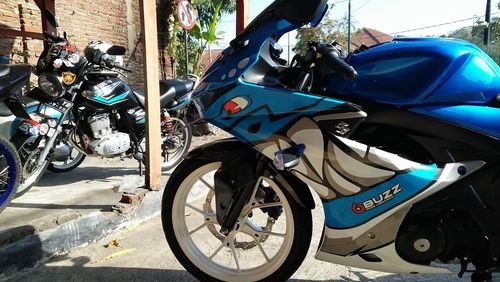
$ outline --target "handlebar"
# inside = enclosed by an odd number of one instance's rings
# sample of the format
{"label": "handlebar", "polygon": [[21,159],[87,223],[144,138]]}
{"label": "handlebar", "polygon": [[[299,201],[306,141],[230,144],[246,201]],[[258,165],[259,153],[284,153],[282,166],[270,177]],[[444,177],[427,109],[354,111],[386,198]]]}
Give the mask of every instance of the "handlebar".
{"label": "handlebar", "polygon": [[114,68],[127,72],[131,73],[133,71],[129,69],[128,68],[117,65],[116,64],[116,58],[115,56],[100,52],[101,51],[95,50],[94,51],[98,55],[94,55],[94,57],[98,57],[98,59],[93,59],[97,61],[98,61],[100,65],[104,66],[111,69]]}
{"label": "handlebar", "polygon": [[358,75],[355,69],[347,63],[340,57],[338,52],[335,48],[331,47],[322,47],[318,51],[326,61],[325,62],[337,73],[343,77],[347,79],[352,80],[356,79]]}
{"label": "handlebar", "polygon": [[132,70],[121,66],[115,65],[114,68],[118,68],[117,69],[131,73],[133,72]]}

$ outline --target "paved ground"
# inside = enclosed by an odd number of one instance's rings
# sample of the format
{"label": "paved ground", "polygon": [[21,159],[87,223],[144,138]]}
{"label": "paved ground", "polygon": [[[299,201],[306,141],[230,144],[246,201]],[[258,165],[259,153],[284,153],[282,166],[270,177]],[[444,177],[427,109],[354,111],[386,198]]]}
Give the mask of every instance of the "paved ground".
{"label": "paved ground", "polygon": [[[10,277],[5,281],[196,281],[193,277],[181,267],[169,249],[163,234],[160,217],[156,217],[151,220],[120,233],[112,235],[97,243],[79,249],[67,255],[52,259],[38,268],[22,272]],[[356,269],[327,263],[314,260],[314,251],[316,250],[321,229],[322,213],[321,208],[317,208],[314,213],[315,218],[314,239],[307,258],[297,273],[293,276],[291,281],[431,281],[470,281],[470,276],[466,276],[461,280],[454,274],[448,275],[396,275]],[[113,240],[117,240],[118,246],[104,247]]]}
{"label": "paved ground", "polygon": [[[0,215],[0,232],[16,227],[27,225],[38,227],[62,214],[66,214],[70,211],[75,211],[84,216],[97,211],[110,212],[113,205],[117,204],[121,197],[121,192],[118,188],[133,188],[145,183],[138,176],[138,162],[133,159],[126,159],[122,161],[118,159],[104,159],[92,157],[88,157],[80,166],[72,171],[64,173],[54,173],[47,171],[40,181],[25,194],[12,202]],[[197,137],[193,138],[192,148],[216,139],[216,135],[207,137]],[[165,182],[170,172],[163,172]]]}
{"label": "paved ground", "polygon": [[[7,281],[193,281],[193,277],[183,269],[169,249],[163,234],[160,218],[156,217],[148,221],[107,237],[103,240],[80,248],[64,256],[56,257],[36,268],[16,273],[12,276],[0,278]],[[137,175],[137,166],[135,160],[111,161],[92,158],[85,161],[81,167],[72,172],[61,174],[48,173],[30,192],[18,199],[0,215],[0,231],[17,226],[34,224],[42,218],[52,217],[69,209],[76,211],[84,215],[97,211],[109,211],[112,205],[118,202],[120,194],[115,191],[122,183],[131,181],[133,175]],[[314,255],[321,233],[323,217],[321,208],[318,204],[314,212],[314,234],[308,257],[299,270],[293,277],[292,281],[460,281],[455,274],[439,276],[433,275],[424,275],[416,276],[387,274],[344,267],[314,260]],[[209,141],[214,138],[196,139],[194,146]],[[119,246],[103,247],[112,240],[118,240]],[[470,276],[466,276],[462,281],[470,281]]]}
{"label": "paved ground", "polygon": [[59,173],[46,172],[42,179],[24,195],[14,200],[0,215],[0,231],[23,225],[32,225],[36,226],[47,217],[53,217],[60,213],[66,212],[70,209],[78,212],[83,216],[96,211],[111,211],[111,206],[117,203],[121,197],[116,188],[122,184],[124,177],[131,177],[138,174],[137,161],[128,159],[124,161],[116,160],[108,160],[97,158],[87,158],[80,166],[71,172]]}

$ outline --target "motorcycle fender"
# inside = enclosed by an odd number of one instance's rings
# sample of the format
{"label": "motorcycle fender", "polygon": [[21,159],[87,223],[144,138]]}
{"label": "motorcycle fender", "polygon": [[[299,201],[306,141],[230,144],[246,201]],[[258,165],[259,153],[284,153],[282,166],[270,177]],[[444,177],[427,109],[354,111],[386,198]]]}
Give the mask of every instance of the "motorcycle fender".
{"label": "motorcycle fender", "polygon": [[[191,159],[212,160],[214,155],[223,156],[222,163],[222,167],[228,167],[227,173],[219,175],[219,187],[216,182],[216,196],[228,199],[232,195],[238,191],[238,188],[230,188],[226,186],[237,187],[241,187],[249,183],[250,179],[255,179],[255,171],[257,156],[258,152],[248,145],[234,138],[229,138],[212,142],[201,146],[191,151],[186,158]],[[267,173],[274,176],[277,181],[283,186],[296,202],[306,208],[313,209],[315,205],[312,195],[308,186],[303,182],[291,173],[287,171],[279,171],[274,168],[270,159],[267,168]],[[241,178],[236,185],[230,183],[230,180],[224,179],[232,173],[239,173],[234,175],[246,175]],[[217,191],[219,188],[223,190],[221,196]],[[217,183],[217,176],[215,180]],[[245,165],[242,163],[248,163]]]}

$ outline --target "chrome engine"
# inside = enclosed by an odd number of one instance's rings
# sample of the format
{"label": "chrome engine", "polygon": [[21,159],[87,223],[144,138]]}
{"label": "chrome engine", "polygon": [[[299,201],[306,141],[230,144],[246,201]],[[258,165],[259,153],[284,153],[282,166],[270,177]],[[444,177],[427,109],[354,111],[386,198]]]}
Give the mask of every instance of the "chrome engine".
{"label": "chrome engine", "polygon": [[93,135],[94,140],[90,143],[89,147],[95,154],[106,157],[113,157],[117,155],[121,154],[129,150],[131,142],[128,134],[119,132],[113,132],[110,121],[109,114],[99,114],[91,117],[87,120]]}

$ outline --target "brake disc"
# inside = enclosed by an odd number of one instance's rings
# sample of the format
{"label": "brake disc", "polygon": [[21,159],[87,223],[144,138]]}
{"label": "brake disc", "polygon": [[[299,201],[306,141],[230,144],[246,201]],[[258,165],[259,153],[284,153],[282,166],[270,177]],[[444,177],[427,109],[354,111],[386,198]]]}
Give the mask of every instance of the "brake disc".
{"label": "brake disc", "polygon": [[[264,243],[269,238],[268,234],[260,237],[258,239],[249,241],[242,241],[234,240],[234,247],[245,250],[253,248],[257,246],[256,240],[260,243]],[[210,190],[207,195],[203,208],[204,212],[209,213],[214,213],[212,206],[212,202],[214,198],[215,194],[214,192]],[[208,230],[219,240],[223,243],[226,237],[219,232],[216,227],[214,223],[210,223],[207,226]],[[276,222],[274,218],[268,216],[266,226],[262,227],[265,232],[271,232],[273,227]]]}

